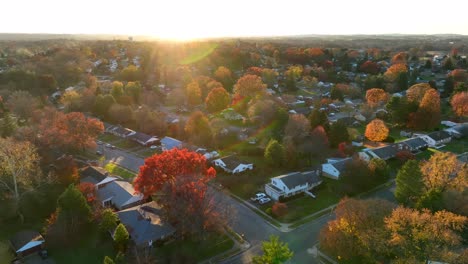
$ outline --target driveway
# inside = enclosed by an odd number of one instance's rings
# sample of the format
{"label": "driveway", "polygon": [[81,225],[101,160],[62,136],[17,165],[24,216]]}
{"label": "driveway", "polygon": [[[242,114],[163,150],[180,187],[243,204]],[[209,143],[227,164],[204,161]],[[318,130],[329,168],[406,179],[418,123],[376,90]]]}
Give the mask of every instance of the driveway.
{"label": "driveway", "polygon": [[98,145],[97,150],[101,151],[105,157],[106,159],[106,163],[108,162],[112,162],[117,164],[132,171],[137,172],[138,172],[140,167],[144,164],[144,159],[139,157],[132,153],[124,151],[118,148],[113,149],[106,147],[103,145]]}

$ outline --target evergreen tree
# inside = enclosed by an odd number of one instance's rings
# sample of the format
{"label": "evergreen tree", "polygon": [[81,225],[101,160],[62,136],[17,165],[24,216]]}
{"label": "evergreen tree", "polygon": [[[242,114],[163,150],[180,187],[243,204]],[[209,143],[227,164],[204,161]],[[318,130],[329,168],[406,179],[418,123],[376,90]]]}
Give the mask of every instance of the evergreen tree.
{"label": "evergreen tree", "polygon": [[419,162],[415,160],[409,160],[402,166],[398,173],[396,177],[396,183],[395,196],[397,200],[405,205],[414,205],[423,193],[424,187],[423,177],[419,166]]}
{"label": "evergreen tree", "polygon": [[118,219],[117,214],[112,211],[112,209],[105,209],[102,214],[102,218],[99,227],[102,230],[100,231],[106,232],[110,230],[113,230],[117,225]]}
{"label": "evergreen tree", "polygon": [[343,92],[339,89],[335,87],[332,87],[330,94],[330,98],[334,100],[338,100],[342,101],[344,100],[344,96]]}
{"label": "evergreen tree", "polygon": [[404,72],[403,72],[398,75],[397,83],[398,87],[398,89],[401,91],[403,91],[408,89],[408,73]]}
{"label": "evergreen tree", "polygon": [[116,229],[114,233],[114,241],[115,245],[118,250],[119,251],[124,252],[126,249],[129,239],[129,234],[127,230],[123,224],[119,224]]}
{"label": "evergreen tree", "polygon": [[328,120],[326,113],[323,111],[319,111],[318,109],[314,109],[310,115],[309,114],[309,119],[311,126],[312,130],[313,129],[318,126],[322,126],[327,130],[329,129]]}
{"label": "evergreen tree", "polygon": [[283,147],[277,140],[271,139],[268,144],[265,150],[264,155],[264,156],[266,160],[270,165],[277,166],[281,166],[284,162],[285,158],[284,153],[284,149]]}
{"label": "evergreen tree", "polygon": [[287,243],[281,242],[277,236],[271,236],[269,241],[265,241],[262,245],[263,255],[259,256],[255,256],[253,259],[253,264],[281,264],[287,261],[293,257],[293,253],[288,247]]}
{"label": "evergreen tree", "polygon": [[341,122],[335,122],[335,123],[331,125],[330,129],[329,136],[330,145],[333,147],[337,147],[339,143],[344,142],[348,142],[349,140],[349,134],[346,125]]}

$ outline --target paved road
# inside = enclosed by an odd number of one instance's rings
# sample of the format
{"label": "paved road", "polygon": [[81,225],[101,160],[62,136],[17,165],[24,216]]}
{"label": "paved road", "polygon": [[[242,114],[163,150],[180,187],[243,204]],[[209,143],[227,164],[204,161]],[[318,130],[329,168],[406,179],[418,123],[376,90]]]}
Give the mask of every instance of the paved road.
{"label": "paved road", "polygon": [[[306,251],[318,242],[318,237],[320,230],[327,222],[335,217],[334,214],[325,215],[294,230],[287,233],[283,233],[273,227],[250,209],[243,204],[232,198],[228,195],[221,192],[217,192],[220,201],[226,202],[234,209],[235,213],[232,218],[232,227],[237,233],[244,234],[246,240],[250,243],[251,247],[241,253],[222,262],[224,264],[242,264],[251,263],[252,256],[258,255],[262,253],[261,248],[262,241],[268,240],[270,235],[278,235],[282,241],[287,242],[290,248],[294,252],[294,256],[290,262],[292,264],[299,264],[306,263],[311,264],[318,263],[312,255]],[[134,155],[134,154],[117,149],[111,149],[98,144],[98,148],[105,156],[107,161],[111,161],[131,170],[138,171],[140,166],[144,163],[143,159]],[[395,186],[393,185],[389,187],[378,191],[368,197],[380,198],[394,201],[393,191]]]}

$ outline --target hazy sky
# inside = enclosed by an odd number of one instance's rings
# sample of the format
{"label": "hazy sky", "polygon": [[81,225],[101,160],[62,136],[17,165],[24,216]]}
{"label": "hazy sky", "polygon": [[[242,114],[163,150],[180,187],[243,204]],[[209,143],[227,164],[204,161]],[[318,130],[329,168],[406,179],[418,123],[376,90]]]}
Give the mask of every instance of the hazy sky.
{"label": "hazy sky", "polygon": [[1,0],[0,33],[96,33],[138,35],[152,35],[164,38],[189,39],[198,37],[295,35],[300,34],[375,34],[398,33],[421,34],[454,33],[468,35],[468,19],[467,13],[468,0],[345,0],[303,1],[291,0],[135,0]]}

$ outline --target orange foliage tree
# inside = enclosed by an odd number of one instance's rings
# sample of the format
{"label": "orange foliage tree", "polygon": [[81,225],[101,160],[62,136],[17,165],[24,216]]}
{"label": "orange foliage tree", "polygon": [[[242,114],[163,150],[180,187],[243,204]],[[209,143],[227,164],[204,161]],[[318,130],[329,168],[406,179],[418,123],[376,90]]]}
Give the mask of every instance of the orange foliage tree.
{"label": "orange foliage tree", "polygon": [[272,213],[277,217],[281,217],[287,214],[288,210],[288,208],[286,204],[284,203],[276,202],[272,207]]}
{"label": "orange foliage tree", "polygon": [[454,81],[459,82],[466,82],[468,78],[468,74],[466,70],[462,69],[455,69],[449,74],[453,77]]}
{"label": "orange foliage tree", "polygon": [[234,87],[234,91],[236,95],[239,95],[243,97],[254,97],[254,96],[263,94],[266,90],[266,86],[263,82],[261,78],[259,76],[247,74],[240,78],[237,82]]}
{"label": "orange foliage tree", "polygon": [[378,64],[374,62],[370,61],[366,61],[359,67],[360,71],[370,74],[377,74],[380,70],[380,68]]}
{"label": "orange foliage tree", "polygon": [[197,153],[186,150],[173,149],[146,159],[144,165],[140,167],[140,171],[134,182],[135,190],[147,197],[158,193],[158,202],[162,207],[165,213],[165,217],[176,227],[181,234],[187,234],[200,233],[219,227],[220,221],[220,213],[214,203],[213,198],[209,192],[207,183],[215,177],[216,172],[213,168],[209,166],[205,157]]}
{"label": "orange foliage tree", "polygon": [[104,131],[103,123],[97,119],[85,117],[82,113],[77,112],[73,112],[65,114],[61,112],[51,112],[52,117],[42,119],[39,125],[39,139],[44,145],[58,147],[65,150],[74,151],[81,151],[87,148],[94,148],[96,145],[95,141],[97,136]]}
{"label": "orange foliage tree", "polygon": [[420,83],[412,86],[407,90],[406,95],[409,101],[420,103],[426,92],[433,88],[427,83]]}
{"label": "orange foliage tree", "polygon": [[419,105],[417,112],[410,115],[410,127],[417,129],[422,129],[426,130],[428,129],[432,129],[438,126],[440,122],[441,117],[440,108],[440,97],[438,92],[434,89],[430,89],[426,91]]}
{"label": "orange foliage tree", "polygon": [[383,121],[379,119],[374,119],[366,126],[365,135],[369,140],[374,141],[381,141],[385,140],[388,136],[389,130]]}
{"label": "orange foliage tree", "polygon": [[230,71],[227,67],[221,66],[215,71],[214,76],[215,79],[223,84],[224,88],[228,89],[230,91],[233,84],[233,76],[231,70]]}
{"label": "orange foliage tree", "polygon": [[231,100],[231,98],[229,94],[224,88],[220,87],[213,89],[208,95],[205,101],[206,107],[209,112],[215,112],[223,110],[230,104]]}
{"label": "orange foliage tree", "polygon": [[189,105],[194,106],[199,105],[201,102],[201,90],[197,82],[192,82],[187,85],[186,90],[187,98]]}
{"label": "orange foliage tree", "polygon": [[78,185],[78,189],[83,195],[89,203],[94,202],[96,199],[96,188],[94,184],[87,182],[83,182]]}
{"label": "orange foliage tree", "polygon": [[390,67],[387,70],[384,75],[387,79],[388,81],[393,82],[397,80],[398,76],[402,73],[407,73],[408,70],[406,65],[404,64],[395,64]]}
{"label": "orange foliage tree", "polygon": [[376,107],[379,103],[388,101],[389,97],[387,93],[382,89],[378,88],[373,88],[366,91],[366,99],[368,103],[371,107]]}
{"label": "orange foliage tree", "polygon": [[455,114],[462,117],[468,116],[468,92],[461,92],[454,95],[451,100],[452,109]]}
{"label": "orange foliage tree", "polygon": [[398,53],[392,57],[391,63],[394,64],[406,64],[408,56],[408,54],[404,52],[400,52]]}

